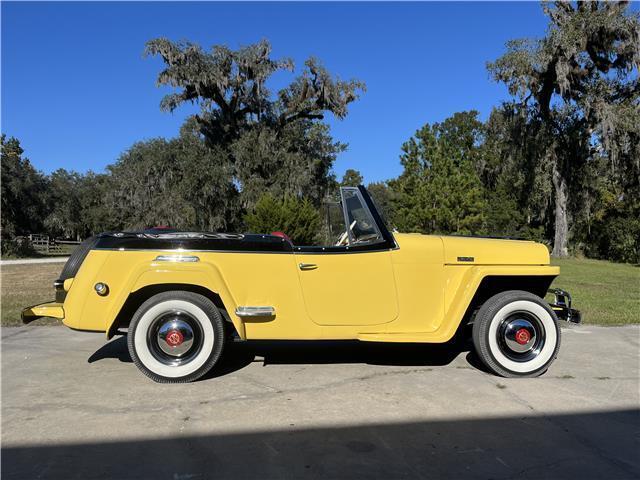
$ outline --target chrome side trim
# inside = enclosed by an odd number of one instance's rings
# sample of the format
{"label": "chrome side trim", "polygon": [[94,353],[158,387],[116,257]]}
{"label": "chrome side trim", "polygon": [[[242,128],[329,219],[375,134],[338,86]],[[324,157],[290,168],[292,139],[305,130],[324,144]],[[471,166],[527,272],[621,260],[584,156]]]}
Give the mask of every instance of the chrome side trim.
{"label": "chrome side trim", "polygon": [[235,312],[237,316],[242,317],[261,317],[265,316],[269,317],[271,316],[275,316],[275,308],[271,306],[238,306]]}
{"label": "chrome side trim", "polygon": [[186,255],[158,255],[153,261],[172,262],[197,262],[200,260],[198,256]]}

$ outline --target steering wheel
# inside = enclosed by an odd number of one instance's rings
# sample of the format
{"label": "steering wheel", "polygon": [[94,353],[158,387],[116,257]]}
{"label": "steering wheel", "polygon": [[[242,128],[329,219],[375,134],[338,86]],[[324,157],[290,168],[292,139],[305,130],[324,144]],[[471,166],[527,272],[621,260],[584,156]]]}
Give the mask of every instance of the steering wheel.
{"label": "steering wheel", "polygon": [[357,220],[354,220],[349,226],[349,227],[339,238],[335,246],[344,246],[348,244],[349,234],[350,230],[353,234],[353,229],[356,224]]}

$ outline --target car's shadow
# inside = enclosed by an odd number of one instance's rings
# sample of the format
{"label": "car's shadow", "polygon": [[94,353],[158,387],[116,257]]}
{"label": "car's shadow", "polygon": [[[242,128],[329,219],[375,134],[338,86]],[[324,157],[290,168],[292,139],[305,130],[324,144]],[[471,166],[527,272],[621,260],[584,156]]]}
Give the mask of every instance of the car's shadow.
{"label": "car's shadow", "polygon": [[[272,365],[317,364],[362,364],[392,366],[443,366],[449,364],[462,353],[468,352],[466,359],[471,366],[484,370],[473,352],[472,344],[467,336],[458,336],[449,342],[441,344],[421,344],[383,343],[348,341],[261,341],[229,342],[219,362],[202,380],[223,376],[242,369],[255,361],[265,366]],[[92,363],[105,359],[117,359],[122,362],[132,362],[127,346],[126,336],[122,335],[102,346],[88,358],[88,362]]]}

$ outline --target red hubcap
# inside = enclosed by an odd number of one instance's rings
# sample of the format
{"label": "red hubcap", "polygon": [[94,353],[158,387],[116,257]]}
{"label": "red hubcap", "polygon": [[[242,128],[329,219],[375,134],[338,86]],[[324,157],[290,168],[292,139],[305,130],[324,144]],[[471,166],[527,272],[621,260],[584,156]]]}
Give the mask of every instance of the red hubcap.
{"label": "red hubcap", "polygon": [[182,333],[178,330],[173,329],[175,330],[170,330],[167,334],[165,340],[167,344],[174,347],[179,345],[183,343],[184,339],[184,337]]}
{"label": "red hubcap", "polygon": [[518,344],[523,345],[527,344],[530,340],[531,336],[528,330],[524,328],[520,328],[516,333],[515,335],[515,339]]}

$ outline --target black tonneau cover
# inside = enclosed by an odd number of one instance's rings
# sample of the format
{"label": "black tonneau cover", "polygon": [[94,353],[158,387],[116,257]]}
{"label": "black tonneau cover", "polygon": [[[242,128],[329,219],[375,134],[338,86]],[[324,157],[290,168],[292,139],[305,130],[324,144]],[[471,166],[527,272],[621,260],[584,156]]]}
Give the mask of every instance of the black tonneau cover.
{"label": "black tonneau cover", "polygon": [[286,239],[275,235],[257,234],[239,234],[161,230],[152,229],[138,232],[109,232],[100,234],[93,249],[126,250],[200,250],[250,252],[291,252],[293,248],[292,244]]}

